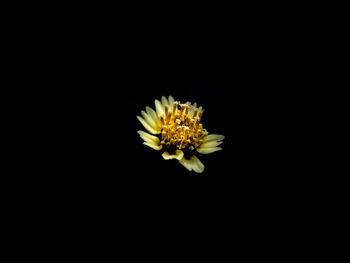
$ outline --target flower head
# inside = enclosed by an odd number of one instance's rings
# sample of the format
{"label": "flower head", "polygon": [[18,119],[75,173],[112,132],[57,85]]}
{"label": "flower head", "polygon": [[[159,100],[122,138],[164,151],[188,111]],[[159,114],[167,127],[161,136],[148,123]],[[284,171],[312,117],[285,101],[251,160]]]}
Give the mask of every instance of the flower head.
{"label": "flower head", "polygon": [[[222,150],[222,148],[217,146],[223,143],[224,136],[217,134],[210,134],[203,127],[201,120],[204,110],[202,107],[197,107],[197,103],[191,103],[189,102],[183,103],[174,100],[171,95],[167,98],[163,96],[160,101],[155,99],[155,107],[156,111],[147,106],[145,111],[141,111],[142,116],[137,116],[137,118],[149,133],[142,131],[138,131],[140,137],[144,140],[144,144],[156,150],[166,150],[161,154],[165,160],[176,159],[185,167],[190,171],[194,171],[201,174],[204,170],[204,164],[193,154],[196,152],[203,154],[207,154]],[[187,159],[187,155],[191,157]]]}

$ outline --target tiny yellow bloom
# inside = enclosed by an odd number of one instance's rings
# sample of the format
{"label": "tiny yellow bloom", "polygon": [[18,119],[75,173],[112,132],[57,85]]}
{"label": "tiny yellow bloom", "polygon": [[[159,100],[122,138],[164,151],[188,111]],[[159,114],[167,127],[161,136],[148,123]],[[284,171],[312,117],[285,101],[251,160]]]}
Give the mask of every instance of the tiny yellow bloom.
{"label": "tiny yellow bloom", "polygon": [[[172,96],[166,97],[162,96],[161,101],[155,99],[155,107],[156,111],[149,107],[146,107],[145,111],[141,111],[142,116],[137,116],[137,118],[149,133],[142,131],[138,131],[140,137],[145,141],[142,143],[148,146],[155,150],[166,150],[161,154],[165,160],[176,159],[186,168],[190,171],[194,171],[201,174],[204,170],[204,166],[200,160],[194,155],[195,151],[202,154],[207,154],[222,150],[220,146],[223,142],[224,136],[219,134],[209,134],[203,127],[201,120],[204,110],[202,107],[197,108],[197,103],[193,104],[189,102],[183,103],[174,100]],[[188,159],[185,158],[184,152],[192,157]]]}

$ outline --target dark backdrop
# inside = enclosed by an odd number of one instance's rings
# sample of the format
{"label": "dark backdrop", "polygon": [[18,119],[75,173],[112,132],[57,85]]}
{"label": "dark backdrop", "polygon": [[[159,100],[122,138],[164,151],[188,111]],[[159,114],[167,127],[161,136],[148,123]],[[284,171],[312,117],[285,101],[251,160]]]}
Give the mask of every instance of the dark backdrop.
{"label": "dark backdrop", "polygon": [[[283,135],[292,128],[284,121],[290,119],[287,107],[295,90],[293,80],[294,64],[289,65],[291,50],[276,42],[274,35],[255,24],[243,23],[230,28],[214,27],[207,25],[178,30],[176,26],[155,27],[141,23],[127,28],[117,23],[108,25],[106,21],[103,26],[69,27],[63,38],[55,36],[47,42],[55,44],[46,46],[48,51],[42,66],[50,65],[46,61],[54,62],[55,66],[44,69],[46,84],[50,84],[44,101],[55,110],[47,119],[53,120],[52,130],[56,133],[54,144],[57,150],[52,167],[57,174],[53,181],[52,188],[64,188],[68,196],[76,196],[108,205],[117,200],[139,202],[153,196],[160,200],[164,197],[180,198],[186,196],[209,200],[238,200],[234,203],[242,207],[262,202],[267,204],[280,202],[281,194],[286,202],[290,198],[283,194],[291,190],[289,185],[293,185],[292,169],[282,152],[291,138]],[[199,155],[206,168],[203,174],[190,173],[176,161],[165,161],[158,152],[143,145],[136,131],[144,128],[135,117],[147,106],[154,107],[154,100],[163,96],[173,95],[176,100],[196,102],[205,108],[203,123],[209,132],[222,134],[226,136],[222,151],[207,155]]]}
{"label": "dark backdrop", "polygon": [[[74,72],[74,78],[65,79],[68,84],[60,94],[64,97],[58,114],[64,114],[62,130],[64,135],[61,139],[65,146],[62,153],[64,168],[63,177],[84,193],[96,192],[97,195],[119,196],[140,199],[151,196],[167,196],[188,195],[200,198],[225,197],[247,200],[269,195],[276,181],[275,171],[280,164],[277,160],[278,152],[275,141],[280,137],[278,125],[279,115],[276,104],[267,83],[261,84],[265,80],[261,73],[247,66],[244,58],[240,55],[229,64],[225,63],[223,57],[216,59],[202,53],[191,59],[192,53],[188,51],[179,58],[169,55],[161,56],[167,62],[161,63],[157,61],[158,57],[136,60],[128,69],[129,58],[124,58],[108,64],[109,58],[91,61]],[[176,100],[197,102],[206,109],[203,118],[203,123],[209,132],[222,134],[226,136],[222,151],[207,155],[198,155],[206,167],[203,174],[190,173],[175,160],[165,161],[158,152],[143,145],[136,131],[144,129],[135,117],[147,106],[154,107],[154,100],[163,96],[173,95]]]}
{"label": "dark backdrop", "polygon": [[[309,74],[311,68],[305,58],[309,51],[299,52],[305,45],[305,39],[293,37],[293,28],[288,26],[298,20],[294,13],[281,24],[281,18],[289,8],[281,9],[273,17],[256,6],[254,14],[252,4],[245,11],[236,7],[202,11],[197,6],[187,13],[188,21],[180,11],[169,17],[166,9],[160,11],[158,6],[152,10],[162,18],[133,6],[128,13],[119,7],[88,11],[66,7],[48,22],[52,16],[51,11],[43,12],[48,18],[38,16],[38,25],[23,22],[27,35],[14,32],[23,38],[19,43],[18,51],[24,50],[26,57],[14,62],[24,68],[28,76],[20,74],[16,78],[23,80],[28,99],[29,109],[36,108],[34,113],[25,111],[20,115],[28,115],[29,123],[19,132],[31,145],[23,154],[30,164],[15,164],[24,168],[24,190],[19,202],[28,203],[29,213],[19,218],[30,218],[36,206],[41,216],[32,218],[37,222],[66,235],[64,241],[69,241],[72,232],[90,241],[94,231],[107,234],[113,241],[123,231],[132,245],[136,239],[131,230],[145,229],[149,231],[144,237],[146,245],[154,236],[151,221],[162,229],[181,229],[181,222],[190,229],[189,234],[195,227],[203,237],[211,227],[215,233],[223,234],[243,245],[247,239],[264,245],[273,228],[279,235],[289,237],[285,230],[298,230],[298,224],[304,224],[304,212],[312,208],[318,196],[313,196],[314,179],[305,179],[312,170],[304,170],[301,164],[308,163],[313,154],[299,144],[308,144],[304,126],[299,124],[298,114],[303,101],[308,103],[316,98],[306,98],[305,87],[312,86],[300,77]],[[143,145],[137,131],[144,128],[135,117],[147,106],[154,107],[154,100],[163,96],[173,95],[176,100],[196,102],[205,108],[203,122],[208,131],[226,135],[222,151],[199,157],[206,167],[203,174],[190,173],[175,160],[165,161],[158,152]],[[311,115],[304,118],[305,123],[313,119]],[[16,87],[15,92],[23,96],[23,92]],[[202,212],[195,216],[198,206]],[[180,6],[181,11],[189,9]],[[305,139],[300,143],[297,137]],[[15,179],[22,182],[17,175]]]}

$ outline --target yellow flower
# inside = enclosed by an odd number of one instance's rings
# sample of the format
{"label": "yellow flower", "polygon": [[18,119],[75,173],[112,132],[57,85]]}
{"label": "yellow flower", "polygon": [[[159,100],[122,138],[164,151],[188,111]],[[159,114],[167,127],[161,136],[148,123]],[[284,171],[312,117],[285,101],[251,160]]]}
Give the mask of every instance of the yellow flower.
{"label": "yellow flower", "polygon": [[[222,148],[217,146],[223,143],[224,136],[219,134],[209,134],[203,127],[201,120],[204,110],[202,107],[197,108],[197,103],[189,103],[191,102],[182,103],[174,100],[172,96],[166,97],[162,96],[161,101],[155,100],[155,111],[151,108],[147,106],[145,110],[140,112],[142,116],[137,116],[137,118],[149,133],[142,131],[138,131],[140,137],[144,140],[144,144],[155,150],[166,150],[161,154],[165,160],[176,159],[185,167],[190,171],[194,171],[201,174],[204,170],[204,166],[200,160],[193,154],[196,152],[203,154],[207,154],[222,150]],[[185,159],[185,154],[191,156],[189,159]]]}

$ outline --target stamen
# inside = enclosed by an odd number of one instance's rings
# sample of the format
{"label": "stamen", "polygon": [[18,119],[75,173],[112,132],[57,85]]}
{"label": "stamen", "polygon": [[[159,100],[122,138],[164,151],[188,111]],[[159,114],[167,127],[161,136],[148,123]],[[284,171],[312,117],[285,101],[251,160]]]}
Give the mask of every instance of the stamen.
{"label": "stamen", "polygon": [[205,135],[206,132],[200,122],[200,117],[202,113],[202,110],[196,107],[196,104],[190,105],[192,104],[188,102],[182,105],[180,102],[174,102],[172,109],[169,113],[168,105],[164,107],[165,116],[160,118],[162,126],[161,139],[161,144],[168,145],[172,145],[179,149],[187,149],[193,150],[199,146],[202,139]]}
{"label": "stamen", "polygon": [[170,112],[167,116],[166,123],[169,124],[171,116],[171,114]]}
{"label": "stamen", "polygon": [[189,108],[187,106],[185,109],[185,114],[183,115],[187,116],[189,111]]}

